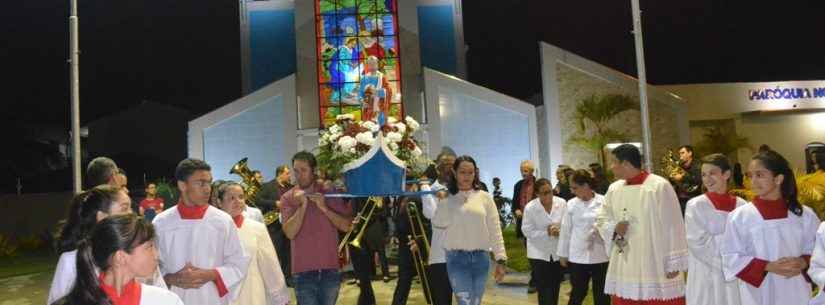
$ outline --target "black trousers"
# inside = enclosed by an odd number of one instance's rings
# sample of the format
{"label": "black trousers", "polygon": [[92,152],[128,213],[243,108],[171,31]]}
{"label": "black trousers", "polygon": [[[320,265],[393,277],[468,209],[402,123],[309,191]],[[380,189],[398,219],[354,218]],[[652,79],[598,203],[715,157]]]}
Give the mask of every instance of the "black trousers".
{"label": "black trousers", "polygon": [[382,247],[377,249],[368,248],[367,251],[368,251],[367,255],[370,260],[369,268],[370,272],[370,275],[377,275],[373,258],[375,253],[377,253],[380,261],[382,276],[385,277],[389,277],[389,270],[388,261],[385,248]]}
{"label": "black trousers", "polygon": [[529,259],[530,264],[534,275],[533,279],[538,295],[538,305],[556,305],[558,301],[560,286],[563,279],[562,269],[558,261],[552,262],[548,262],[543,260]]}
{"label": "black trousers", "polygon": [[[409,294],[410,288],[412,284],[412,280],[417,274],[415,267],[415,255],[412,253],[407,245],[408,239],[405,237],[399,237],[398,260],[398,277],[391,305],[406,305]],[[423,292],[426,298],[430,298],[428,291],[424,290]],[[423,263],[426,269],[427,263],[426,259]],[[420,279],[422,282],[422,289],[424,279]]]}
{"label": "black trousers", "polygon": [[568,263],[568,269],[570,269],[572,290],[568,305],[581,305],[588,292],[588,284],[592,278],[592,286],[594,305],[610,305],[610,297],[604,293],[604,287],[606,275],[608,268],[608,262],[597,264],[584,264]]}
{"label": "black trousers", "polygon": [[453,296],[452,298],[453,291],[449,281],[447,270],[446,263],[441,263],[437,264],[430,264],[427,273],[428,271],[429,282],[432,292],[433,305],[452,305]]}
{"label": "black trousers", "polygon": [[357,305],[372,305],[376,304],[375,296],[371,284],[371,270],[370,265],[374,265],[372,259],[367,250],[350,246],[350,256],[354,271],[355,276],[358,281],[360,292]]}

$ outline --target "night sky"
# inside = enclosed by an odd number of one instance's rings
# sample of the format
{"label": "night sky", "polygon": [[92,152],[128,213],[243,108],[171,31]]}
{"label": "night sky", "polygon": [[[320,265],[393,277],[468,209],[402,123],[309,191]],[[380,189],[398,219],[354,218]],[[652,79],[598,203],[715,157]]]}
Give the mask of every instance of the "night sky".
{"label": "night sky", "polygon": [[[171,104],[200,115],[239,97],[241,90],[237,3],[233,1],[151,1],[124,0],[120,1],[80,1],[82,121],[87,121],[145,100]],[[645,47],[649,82],[656,84],[825,79],[825,1],[779,1],[767,6],[748,1],[661,1],[643,0]],[[524,100],[541,91],[537,41],[543,40],[631,75],[636,75],[629,1],[580,0],[576,1],[463,1],[470,81]],[[48,122],[68,126],[69,115],[67,1],[6,1],[0,16],[4,46],[0,48],[4,80],[2,120],[6,125],[18,122]]]}

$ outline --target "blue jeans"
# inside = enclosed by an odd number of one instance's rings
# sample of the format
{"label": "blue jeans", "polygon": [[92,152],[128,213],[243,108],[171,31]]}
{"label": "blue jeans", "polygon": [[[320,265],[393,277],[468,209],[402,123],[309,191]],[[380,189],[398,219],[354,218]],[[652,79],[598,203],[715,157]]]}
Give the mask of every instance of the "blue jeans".
{"label": "blue jeans", "polygon": [[337,269],[325,269],[298,273],[293,275],[294,284],[296,297],[298,305],[335,305],[337,300],[341,281],[341,275]]}
{"label": "blue jeans", "polygon": [[461,250],[447,250],[446,257],[447,273],[457,301],[458,305],[479,305],[485,290],[485,287],[489,272],[490,262],[488,251],[482,250],[467,251]]}

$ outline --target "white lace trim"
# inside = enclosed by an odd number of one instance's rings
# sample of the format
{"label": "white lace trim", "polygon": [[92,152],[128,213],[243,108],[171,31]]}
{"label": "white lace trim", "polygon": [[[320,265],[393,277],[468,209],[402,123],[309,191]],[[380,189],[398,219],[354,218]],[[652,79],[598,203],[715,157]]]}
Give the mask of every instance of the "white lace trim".
{"label": "white lace trim", "polygon": [[682,271],[688,271],[689,261],[688,250],[683,250],[685,251],[681,251],[667,255],[665,258],[665,272]]}
{"label": "white lace trim", "polygon": [[643,300],[671,300],[683,297],[685,296],[685,287],[680,277],[673,281],[662,283],[638,283],[620,282],[614,279],[607,278],[605,284],[605,294],[614,295],[626,299],[634,300],[638,301]]}

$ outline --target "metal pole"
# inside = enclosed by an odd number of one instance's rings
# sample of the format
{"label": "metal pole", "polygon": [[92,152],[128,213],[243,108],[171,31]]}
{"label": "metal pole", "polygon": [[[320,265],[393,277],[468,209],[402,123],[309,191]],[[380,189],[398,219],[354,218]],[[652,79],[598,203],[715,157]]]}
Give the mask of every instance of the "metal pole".
{"label": "metal pole", "polygon": [[631,0],[633,21],[633,30],[635,41],[636,60],[638,73],[638,80],[640,99],[640,107],[642,122],[644,166],[650,171],[652,171],[651,140],[650,121],[649,117],[646,75],[644,58],[643,41],[641,18],[641,14],[639,0]]}
{"label": "metal pole", "polygon": [[77,0],[71,0],[71,10],[69,19],[70,35],[70,73],[71,107],[71,126],[72,130],[71,134],[72,146],[73,192],[78,193],[82,192],[81,181],[81,155],[80,140],[81,136],[80,132],[79,111],[79,45],[78,28],[77,5]]}

